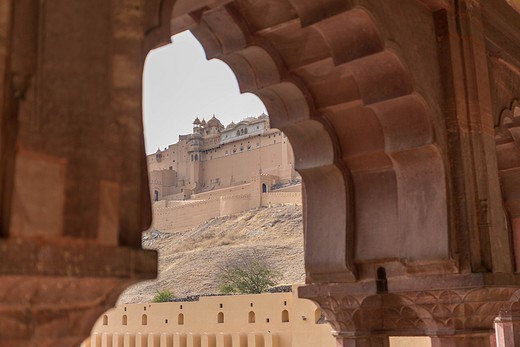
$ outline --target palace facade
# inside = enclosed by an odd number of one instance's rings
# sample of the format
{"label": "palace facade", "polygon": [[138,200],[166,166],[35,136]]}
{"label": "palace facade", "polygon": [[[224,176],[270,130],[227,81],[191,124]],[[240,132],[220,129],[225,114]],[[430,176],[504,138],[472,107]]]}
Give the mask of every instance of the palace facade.
{"label": "palace facade", "polygon": [[[150,190],[152,201],[167,200],[182,200],[189,199],[192,194],[249,183],[257,175],[268,175],[272,177],[274,185],[299,181],[299,176],[294,169],[294,155],[286,135],[276,129],[270,128],[269,117],[263,114],[258,117],[248,117],[236,124],[232,122],[225,127],[214,115],[209,121],[195,119],[193,123],[193,134],[179,135],[179,141],[163,150],[147,156],[149,171]],[[264,192],[271,188],[266,186]]]}

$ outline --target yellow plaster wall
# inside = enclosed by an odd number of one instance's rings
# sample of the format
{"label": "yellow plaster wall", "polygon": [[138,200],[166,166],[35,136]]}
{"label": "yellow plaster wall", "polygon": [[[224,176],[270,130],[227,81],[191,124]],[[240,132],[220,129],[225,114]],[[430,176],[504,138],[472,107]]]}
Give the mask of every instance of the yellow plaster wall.
{"label": "yellow plaster wall", "polygon": [[180,205],[168,207],[153,207],[153,219],[152,228],[161,230],[168,229],[174,231],[187,230],[209,219],[220,216],[220,200],[204,200],[202,201],[198,201],[180,204]]}
{"label": "yellow plaster wall", "polygon": [[[331,333],[331,326],[327,324],[317,324],[316,319],[321,311],[312,301],[297,298],[296,285],[291,293],[278,293],[268,294],[201,297],[199,301],[150,304],[141,304],[121,305],[106,312],[106,326],[102,315],[94,325],[90,339],[83,343],[81,347],[241,347],[335,347],[336,342]],[[390,337],[390,347],[431,347],[430,339],[426,337]],[[287,310],[289,314],[289,322],[282,322],[282,310]],[[249,314],[252,310],[255,314],[255,323],[249,323]],[[223,313],[224,319],[223,323],[218,322],[218,313]],[[179,314],[183,314],[183,324],[178,323]],[[143,315],[147,315],[146,325],[143,325]],[[123,325],[123,316],[126,316],[126,325]]]}
{"label": "yellow plaster wall", "polygon": [[[289,347],[293,346],[304,347],[318,346],[332,347],[336,345],[328,324],[315,324],[313,318],[305,319],[301,317],[314,317],[316,305],[310,301],[296,298],[296,292],[291,293],[282,293],[209,297],[201,297],[199,301],[151,304],[142,304],[122,305],[105,312],[107,325],[103,324],[103,316],[94,324],[90,344],[84,343],[83,347],[154,346],[176,346],[181,347],[196,346],[233,347],[237,346],[250,347]],[[289,322],[282,322],[282,313],[286,309],[289,314]],[[255,313],[255,323],[249,323],[249,312]],[[218,313],[224,313],[224,323],[218,323]],[[184,316],[184,324],[178,324],[178,317],[181,312]],[[141,324],[143,315],[147,317],[146,325]],[[121,324],[126,314],[127,325]],[[242,339],[244,344],[235,344]]]}

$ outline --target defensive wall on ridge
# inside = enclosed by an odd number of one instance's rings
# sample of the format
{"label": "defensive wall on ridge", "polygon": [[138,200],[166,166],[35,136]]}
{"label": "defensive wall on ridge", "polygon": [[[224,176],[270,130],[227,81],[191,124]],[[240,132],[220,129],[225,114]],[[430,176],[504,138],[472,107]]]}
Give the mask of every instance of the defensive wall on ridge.
{"label": "defensive wall on ridge", "polygon": [[[153,208],[153,223],[152,228],[164,231],[168,231],[175,232],[190,229],[209,219],[241,212],[248,210],[253,208],[287,204],[300,205],[302,200],[301,185],[299,184],[285,187],[275,191],[269,191],[271,186],[271,177],[268,175],[261,175],[262,177],[249,183],[227,188],[200,193],[192,195],[191,200],[181,201],[170,201],[164,200],[154,203]],[[266,192],[262,192],[265,188]]]}

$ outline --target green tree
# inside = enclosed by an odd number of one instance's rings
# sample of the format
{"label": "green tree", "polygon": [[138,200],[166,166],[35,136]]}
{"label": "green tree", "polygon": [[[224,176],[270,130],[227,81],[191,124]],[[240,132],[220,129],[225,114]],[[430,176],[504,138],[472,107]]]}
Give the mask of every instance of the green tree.
{"label": "green tree", "polygon": [[158,290],[156,290],[157,294],[154,296],[153,303],[157,303],[168,302],[172,299],[176,298],[175,294],[171,291],[167,289],[164,289],[160,291]]}
{"label": "green tree", "polygon": [[245,257],[238,261],[229,262],[223,266],[219,266],[220,272],[218,276],[220,283],[220,293],[258,294],[265,292],[268,288],[276,285],[281,277],[281,273],[272,269],[265,261],[254,255],[253,256]]}

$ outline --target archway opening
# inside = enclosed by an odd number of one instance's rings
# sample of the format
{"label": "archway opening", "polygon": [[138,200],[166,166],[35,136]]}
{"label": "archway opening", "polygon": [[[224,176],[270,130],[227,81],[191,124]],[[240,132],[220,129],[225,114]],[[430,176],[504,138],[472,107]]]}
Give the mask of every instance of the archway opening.
{"label": "archway opening", "polygon": [[[153,106],[153,99],[156,94],[165,94],[162,89],[146,88],[151,82],[145,75],[143,96],[149,177],[154,217],[152,228],[143,235],[143,248],[159,249],[159,280],[139,284],[130,288],[120,296],[119,303],[131,303],[135,300],[143,300],[143,288],[147,289],[151,296],[145,299],[150,300],[157,291],[170,288],[180,297],[192,294],[205,294],[192,289],[194,283],[201,288],[207,288],[206,275],[217,264],[197,263],[197,259],[212,259],[201,254],[190,261],[197,271],[187,271],[193,279],[176,277],[176,282],[169,281],[162,270],[173,267],[161,258],[168,248],[178,254],[182,252],[192,252],[211,246],[218,249],[218,254],[214,259],[228,258],[232,261],[242,258],[248,251],[252,237],[260,241],[251,248],[270,263],[279,265],[286,259],[296,260],[289,273],[279,283],[303,283],[305,278],[303,259],[301,179],[295,168],[294,156],[288,137],[281,131],[271,127],[269,115],[260,100],[252,94],[244,94],[260,105],[258,110],[228,114],[218,110],[222,103],[212,100],[205,102],[202,97],[188,97],[187,86],[175,88],[169,95],[178,93],[183,102],[201,106],[191,113],[172,109],[168,103],[161,103],[168,111],[163,115],[161,107]],[[210,220],[231,217],[251,222],[257,218],[258,227],[250,226],[253,230],[248,234],[242,234],[244,228],[226,229],[227,237],[216,240],[211,237],[222,232],[189,232]],[[274,234],[283,235],[284,247],[272,251],[260,248],[261,240]],[[201,86],[201,81],[209,79],[195,67],[191,67],[192,75],[182,75],[188,68],[175,68],[173,72],[181,75],[174,78],[187,81],[193,79]],[[168,142],[154,144],[153,140],[160,138],[161,132],[153,132],[154,125],[146,120],[146,109],[151,113],[150,120],[158,121],[160,130],[169,129]],[[147,63],[159,51],[170,48],[192,34],[184,33],[184,37],[173,36],[173,44],[152,51],[147,58]],[[236,94],[240,95],[235,75],[224,62],[218,61],[232,77]],[[224,323],[224,312],[212,312],[206,316],[217,318],[217,323]],[[219,214],[206,216],[195,224],[187,225],[207,211],[214,211]],[[171,240],[172,234],[183,235],[189,242],[178,243]],[[255,312],[245,310],[243,317],[247,314],[249,324],[256,322]],[[232,111],[239,109],[234,97],[225,100],[225,104],[233,104]],[[178,312],[178,325],[184,325],[186,315]],[[170,241],[168,246],[156,246],[162,238]],[[148,325],[147,315],[142,315],[140,325]],[[171,115],[187,114],[190,118],[175,117]],[[151,323],[163,321],[152,317]],[[278,315],[280,311],[274,310],[271,317]],[[217,90],[212,84],[215,79],[211,78],[212,91]],[[165,79],[165,73],[161,71],[161,81]],[[172,128],[179,131],[172,136]],[[166,65],[172,65],[170,56]],[[254,216],[264,211],[264,216]],[[270,258],[273,252],[277,260]],[[215,287],[212,293],[221,289]],[[180,261],[174,266],[182,266]],[[212,166],[218,169],[213,173]]]}

